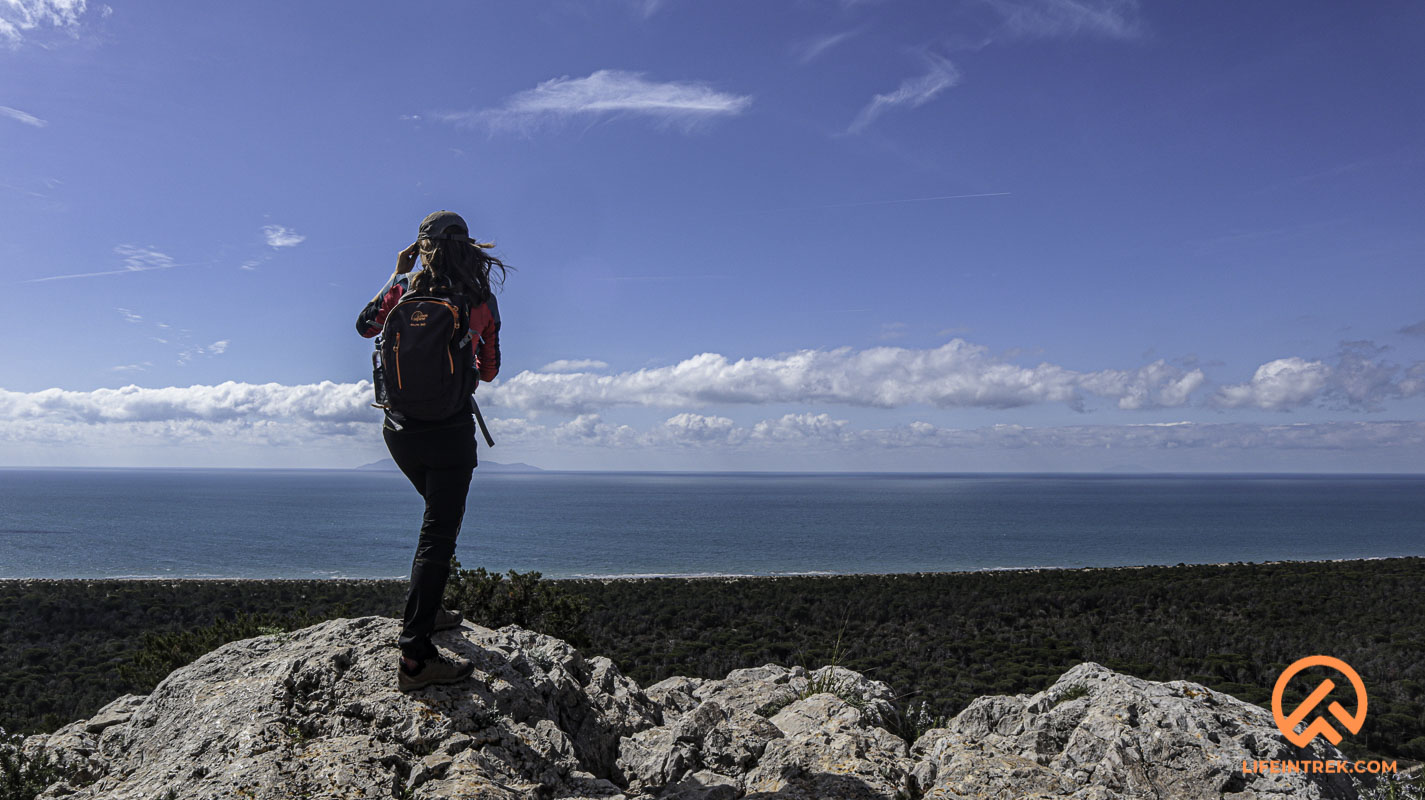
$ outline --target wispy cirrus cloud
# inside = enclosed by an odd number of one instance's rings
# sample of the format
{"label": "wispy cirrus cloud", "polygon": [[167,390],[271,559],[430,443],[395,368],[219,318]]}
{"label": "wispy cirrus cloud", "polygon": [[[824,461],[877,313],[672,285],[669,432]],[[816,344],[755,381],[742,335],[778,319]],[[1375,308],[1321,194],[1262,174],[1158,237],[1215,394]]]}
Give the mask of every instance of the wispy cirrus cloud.
{"label": "wispy cirrus cloud", "polygon": [[907,323],[901,322],[887,322],[882,324],[879,338],[883,341],[888,341],[901,338],[907,335],[909,327]]}
{"label": "wispy cirrus cloud", "polygon": [[264,237],[269,247],[276,248],[294,247],[304,241],[306,237],[297,233],[292,229],[279,225],[267,225],[262,228]]}
{"label": "wispy cirrus cloud", "polygon": [[751,104],[752,96],[727,93],[700,82],[656,82],[648,80],[640,73],[601,69],[583,78],[562,77],[549,80],[509,98],[499,107],[473,111],[434,115],[440,120],[460,125],[498,130],[532,130],[542,125],[578,119],[592,120],[618,116],[636,116],[652,120],[661,125],[678,125],[687,129],[711,118],[742,114]]}
{"label": "wispy cirrus cloud", "polygon": [[20,110],[6,106],[0,106],[0,116],[6,117],[32,127],[42,128],[48,125],[47,121]]}
{"label": "wispy cirrus cloud", "polygon": [[1146,29],[1141,20],[1138,0],[981,0],[1001,18],[1004,32],[1012,36],[1028,38],[1065,38],[1075,36],[1092,36],[1100,38],[1129,40],[1142,37]]}
{"label": "wispy cirrus cloud", "polygon": [[857,29],[831,34],[807,41],[801,43],[794,48],[794,53],[799,63],[804,65],[810,63],[834,48],[856,37],[861,31]]}
{"label": "wispy cirrus cloud", "polygon": [[626,0],[630,7],[644,19],[650,18],[654,15],[662,8],[667,5],[667,0]]}
{"label": "wispy cirrus cloud", "polygon": [[960,81],[960,72],[949,60],[927,52],[925,57],[928,68],[926,74],[904,80],[898,89],[885,94],[878,94],[861,110],[848,128],[848,133],[855,134],[862,132],[886,112],[901,107],[915,108],[923,105]]}
{"label": "wispy cirrus cloud", "polygon": [[178,355],[177,364],[184,365],[200,357],[210,357],[225,354],[231,340],[219,340],[208,345],[189,347],[182,350]]}
{"label": "wispy cirrus cloud", "polygon": [[[14,46],[20,44],[29,33],[38,29],[51,28],[74,35],[87,8],[87,0],[0,0],[0,42]],[[104,6],[106,17],[109,6]]]}
{"label": "wispy cirrus cloud", "polygon": [[549,363],[541,367],[538,371],[546,373],[559,373],[580,372],[606,369],[609,365],[603,361],[591,359],[581,359],[575,360],[561,359]]}
{"label": "wispy cirrus cloud", "polygon": [[[197,359],[223,355],[229,348],[232,340],[222,339],[206,344],[194,343],[193,331],[185,328],[175,329],[169,323],[146,319],[143,315],[126,308],[115,308],[127,324],[137,325],[145,339],[166,347],[175,358],[174,363],[180,366],[186,365]],[[152,366],[152,360],[111,368],[116,371],[133,371]]]}
{"label": "wispy cirrus cloud", "polygon": [[171,269],[182,265],[174,261],[172,257],[150,246],[142,247],[130,244],[123,244],[115,247],[113,252],[121,258],[122,268],[118,269],[93,272],[56,275],[29,279],[23,282],[30,283],[138,273],[147,271]]}

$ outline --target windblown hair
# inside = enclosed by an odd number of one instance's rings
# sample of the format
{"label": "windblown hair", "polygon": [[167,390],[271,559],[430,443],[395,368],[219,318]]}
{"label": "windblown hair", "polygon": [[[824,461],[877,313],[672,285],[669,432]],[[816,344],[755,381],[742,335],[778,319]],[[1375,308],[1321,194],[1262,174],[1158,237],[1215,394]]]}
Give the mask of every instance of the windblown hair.
{"label": "windblown hair", "polygon": [[411,279],[410,290],[412,294],[426,294],[442,279],[476,304],[490,300],[494,288],[501,287],[510,268],[499,258],[487,252],[494,244],[468,240],[436,240],[422,239],[418,241],[420,256],[425,267]]}

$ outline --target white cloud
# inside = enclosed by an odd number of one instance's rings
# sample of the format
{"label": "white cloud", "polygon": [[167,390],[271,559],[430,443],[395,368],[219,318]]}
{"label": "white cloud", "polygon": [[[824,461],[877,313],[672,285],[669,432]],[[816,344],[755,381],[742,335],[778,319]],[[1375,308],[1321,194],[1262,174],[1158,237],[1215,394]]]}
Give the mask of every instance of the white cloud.
{"label": "white cloud", "polygon": [[1085,392],[1114,400],[1125,408],[1142,409],[1185,405],[1189,393],[1205,380],[1200,370],[1184,370],[1159,361],[1137,369],[1081,373],[1046,363],[1024,368],[993,356],[983,347],[955,338],[941,347],[922,350],[893,347],[800,351],[783,356],[732,361],[716,353],[704,353],[670,366],[605,375],[522,372],[485,391],[492,403],[509,409],[584,413],[611,407],[695,408],[715,404],[825,403],[884,408],[911,406],[1009,408],[1051,401],[1082,409]]}
{"label": "white cloud", "polygon": [[131,385],[116,389],[81,391],[53,389],[27,393],[0,390],[0,418],[16,421],[39,421],[91,424],[123,422],[170,422],[187,420],[256,422],[267,420],[289,420],[315,422],[353,422],[371,419],[372,388],[369,382],[342,384],[325,381],[305,385],[255,384],[228,382],[214,386],[196,385],[185,387],[147,388]]}
{"label": "white cloud", "polygon": [[292,229],[278,225],[268,225],[263,227],[263,233],[268,245],[274,248],[292,247],[304,241],[306,237],[298,234]]}
{"label": "white cloud", "polygon": [[553,373],[581,372],[606,369],[609,365],[605,362],[599,360],[589,359],[570,360],[560,359],[549,363],[539,368],[538,372]]}
{"label": "white cloud", "polygon": [[1276,359],[1259,366],[1250,381],[1223,386],[1209,399],[1212,404],[1222,408],[1252,407],[1266,410],[1285,411],[1315,405],[1378,411],[1385,400],[1425,395],[1425,362],[1417,362],[1404,369],[1381,358],[1386,349],[1365,341],[1343,342],[1335,363],[1292,357]]}
{"label": "white cloud", "polygon": [[51,27],[74,36],[87,5],[87,0],[0,0],[0,41],[6,41],[13,45],[19,44],[28,33],[42,27]]}
{"label": "white cloud", "polygon": [[1296,356],[1271,361],[1259,366],[1249,382],[1221,387],[1214,400],[1215,404],[1225,408],[1234,408],[1250,406],[1268,410],[1285,410],[1302,406],[1316,399],[1330,379],[1331,368],[1320,361],[1308,361]]}
{"label": "white cloud", "polygon": [[843,445],[852,443],[857,434],[849,428],[849,421],[833,419],[829,414],[798,413],[785,415],[775,420],[766,420],[756,423],[751,430],[750,440],[760,443],[779,445],[795,445],[824,444]]}
{"label": "white cloud", "polygon": [[601,69],[584,78],[559,77],[540,83],[536,88],[516,94],[498,108],[438,115],[441,120],[458,124],[488,126],[491,130],[504,129],[528,130],[547,122],[558,122],[578,118],[595,119],[616,115],[636,115],[653,119],[663,124],[677,123],[687,128],[712,117],[738,115],[750,106],[752,97],[721,92],[704,83],[688,82],[650,82],[639,73]]}
{"label": "white cloud", "polygon": [[853,134],[861,132],[887,111],[903,106],[915,108],[925,104],[943,91],[957,84],[960,79],[960,73],[950,61],[933,54],[925,54],[929,69],[925,75],[907,79],[893,92],[875,95],[867,106],[860,111],[849,127],[848,132]]}
{"label": "white cloud", "polygon": [[1081,384],[1086,391],[1099,396],[1118,398],[1118,408],[1132,410],[1183,406],[1188,404],[1191,394],[1206,383],[1206,375],[1199,369],[1184,371],[1159,360],[1135,370],[1105,370],[1085,375]]}
{"label": "white cloud", "polygon": [[[48,122],[25,112],[6,106],[0,106],[0,116],[8,117],[21,123],[34,127],[41,128],[46,126]],[[6,2],[8,0],[0,0],[0,3]],[[1,19],[0,23],[4,23]]]}
{"label": "white cloud", "polygon": [[597,414],[581,415],[570,421],[554,427],[551,432],[553,441],[562,445],[585,445],[596,444],[602,447],[626,448],[643,446],[645,438],[629,425],[616,425],[603,422]]}
{"label": "white cloud", "polygon": [[133,324],[136,324],[142,322],[143,318],[142,316],[124,308],[117,308],[116,310],[122,314],[126,322]]}
{"label": "white cloud", "polygon": [[1001,17],[1006,32],[1011,35],[1029,38],[1063,38],[1081,35],[1112,39],[1135,39],[1144,35],[1145,29],[1140,19],[1138,0],[982,0]]}
{"label": "white cloud", "polygon": [[662,426],[664,435],[670,440],[682,442],[693,442],[728,441],[736,427],[732,419],[719,416],[709,416],[686,412],[667,419]]}

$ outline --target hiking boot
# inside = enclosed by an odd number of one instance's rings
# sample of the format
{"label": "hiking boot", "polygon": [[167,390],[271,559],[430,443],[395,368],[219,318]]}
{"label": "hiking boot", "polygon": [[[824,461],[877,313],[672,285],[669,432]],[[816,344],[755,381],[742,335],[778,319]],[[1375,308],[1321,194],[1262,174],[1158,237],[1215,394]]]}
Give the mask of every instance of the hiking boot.
{"label": "hiking boot", "polygon": [[463,622],[463,615],[458,611],[441,608],[436,613],[433,631],[441,631],[453,629],[461,626]]}
{"label": "hiking boot", "polygon": [[430,685],[459,683],[470,677],[475,667],[471,662],[460,659],[452,659],[438,654],[417,663],[415,670],[408,670],[403,659],[399,662],[398,673],[398,689],[404,693],[420,689]]}

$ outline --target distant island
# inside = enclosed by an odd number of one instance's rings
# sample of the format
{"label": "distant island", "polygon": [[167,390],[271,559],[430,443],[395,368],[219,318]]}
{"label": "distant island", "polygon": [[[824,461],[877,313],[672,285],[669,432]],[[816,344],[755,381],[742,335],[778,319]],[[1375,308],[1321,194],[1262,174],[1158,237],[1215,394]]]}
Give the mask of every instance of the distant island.
{"label": "distant island", "polygon": [[[543,472],[542,468],[522,463],[503,463],[484,460],[479,460],[478,470],[489,472]],[[386,458],[360,466],[354,469],[361,471],[399,471],[393,459]]]}

